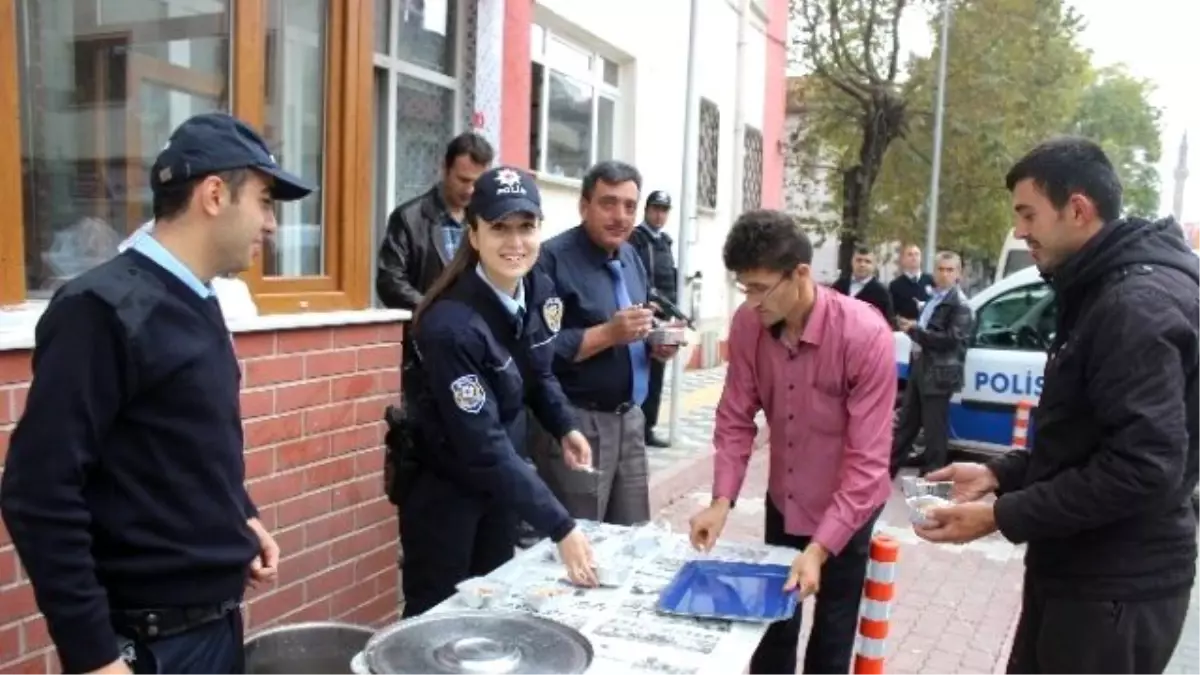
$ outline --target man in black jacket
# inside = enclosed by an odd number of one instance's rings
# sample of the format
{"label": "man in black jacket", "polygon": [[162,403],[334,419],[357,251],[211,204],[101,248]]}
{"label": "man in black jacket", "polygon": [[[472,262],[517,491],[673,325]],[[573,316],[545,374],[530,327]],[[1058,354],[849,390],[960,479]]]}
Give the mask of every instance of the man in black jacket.
{"label": "man in black jacket", "polygon": [[[659,294],[674,304],[678,304],[677,271],[672,250],[673,240],[664,230],[671,207],[671,196],[664,190],[655,190],[649,194],[646,203],[643,222],[631,232],[629,242],[637,252],[646,269],[651,287]],[[660,410],[666,363],[652,358],[650,365],[649,391],[642,407],[645,418],[645,442],[648,447],[668,447],[669,443],[654,433]]]}
{"label": "man in black jacket", "polygon": [[956,253],[943,251],[935,257],[935,287],[929,301],[925,303],[917,320],[898,319],[898,326],[912,341],[909,363],[909,372],[898,426],[894,438],[890,473],[895,477],[919,432],[924,428],[926,447],[921,459],[920,475],[946,466],[948,458],[949,404],[953,394],[961,389],[964,381],[964,365],[973,319],[970,308],[958,284],[961,274],[961,259]]}
{"label": "man in black jacket", "polygon": [[[1196,569],[1196,521],[1190,499],[1197,485],[1198,408],[1197,389],[1200,275],[1197,258],[1166,224],[1120,218],[1121,186],[1107,157],[1095,143],[1071,138],[1048,141],[1033,149],[1006,176],[1016,214],[1016,236],[1026,241],[1037,266],[1052,283],[1058,302],[1056,332],[1049,350],[1042,394],[1033,418],[1033,446],[1029,452],[1012,452],[985,465],[955,464],[929,478],[954,481],[957,505],[931,512],[938,525],[917,532],[930,541],[966,542],[997,531],[1014,543],[1027,543],[1023,609],[1009,663],[1009,672],[1161,673],[1168,664],[1184,625]],[[974,501],[993,491],[1000,496],[994,502]]]}
{"label": "man in black jacket", "polygon": [[921,272],[922,251],[916,244],[909,244],[903,248],[900,261],[900,274],[890,282],[889,287],[893,307],[897,316],[911,320],[916,320],[924,303],[928,301],[933,289],[934,281],[930,275]]}
{"label": "man in black jacket", "polygon": [[852,260],[852,273],[841,277],[833,284],[833,288],[844,295],[853,297],[875,307],[885,319],[890,327],[896,326],[891,296],[887,288],[877,279],[874,254],[868,247],[857,247]]}
{"label": "man in black jacket", "polygon": [[383,304],[390,308],[413,310],[419,303],[424,293],[454,256],[463,236],[464,212],[472,194],[475,181],[494,160],[494,150],[485,138],[468,131],[456,137],[448,144],[444,157],[442,180],[423,194],[397,206],[389,216],[385,236],[378,253],[376,291]]}

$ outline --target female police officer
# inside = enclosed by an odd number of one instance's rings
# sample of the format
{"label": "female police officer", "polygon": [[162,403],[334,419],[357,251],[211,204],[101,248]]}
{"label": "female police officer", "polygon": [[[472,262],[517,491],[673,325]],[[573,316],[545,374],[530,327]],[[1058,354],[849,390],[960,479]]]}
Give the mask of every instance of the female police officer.
{"label": "female police officer", "polygon": [[570,580],[579,585],[595,585],[591,547],[571,517],[516,449],[524,446],[526,405],[563,444],[565,462],[580,469],[591,465],[589,444],[576,427],[570,408],[551,370],[553,341],[561,323],[562,305],[547,277],[530,273],[539,251],[540,195],[531,177],[517,169],[502,167],[489,170],[477,180],[467,212],[468,241],[423,298],[414,318],[413,337],[417,358],[406,374],[405,390],[419,441],[414,449],[416,469],[402,498],[403,524],[405,616],[419,615],[454,594],[456,584],[469,577],[488,574],[513,556],[516,519],[518,515],[556,542]]}

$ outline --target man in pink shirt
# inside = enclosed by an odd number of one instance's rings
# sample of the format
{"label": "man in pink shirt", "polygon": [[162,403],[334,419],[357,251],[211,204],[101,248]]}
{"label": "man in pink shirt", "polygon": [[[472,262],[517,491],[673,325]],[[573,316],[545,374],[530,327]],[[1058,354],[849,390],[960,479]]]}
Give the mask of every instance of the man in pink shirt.
{"label": "man in pink shirt", "polygon": [[[790,216],[777,211],[751,211],[738,218],[724,245],[724,262],[747,299],[734,315],[729,337],[729,364],[723,393],[716,414],[713,503],[691,519],[691,541],[698,549],[709,550],[719,537],[743,483],[756,433],[755,414],[763,409],[770,431],[769,490],[765,505],[765,542],[799,549],[785,589],[818,598],[805,658],[804,673],[845,673],[849,671],[872,528],[892,489],[888,471],[892,439],[892,413],[897,389],[893,337],[887,323],[872,306],[820,286],[811,276],[812,245]],[[796,673],[801,611],[791,619],[771,625],[751,660],[751,673]]]}

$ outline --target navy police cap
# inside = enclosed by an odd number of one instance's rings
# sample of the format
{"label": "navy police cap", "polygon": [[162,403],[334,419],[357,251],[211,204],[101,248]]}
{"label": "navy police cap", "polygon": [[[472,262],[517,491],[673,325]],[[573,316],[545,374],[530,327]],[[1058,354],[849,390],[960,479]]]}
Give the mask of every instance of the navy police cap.
{"label": "navy police cap", "polygon": [[486,221],[496,221],[515,213],[529,213],[538,219],[542,219],[540,193],[534,179],[529,173],[513,167],[501,166],[487,170],[476,180],[469,207],[473,214]]}
{"label": "navy police cap", "polygon": [[152,191],[157,192],[164,188],[216,173],[241,169],[254,169],[273,178],[272,196],[281,201],[292,201],[306,197],[316,188],[280,166],[261,135],[243,121],[224,113],[206,113],[192,116],[177,127],[158,156],[151,170],[150,182]]}

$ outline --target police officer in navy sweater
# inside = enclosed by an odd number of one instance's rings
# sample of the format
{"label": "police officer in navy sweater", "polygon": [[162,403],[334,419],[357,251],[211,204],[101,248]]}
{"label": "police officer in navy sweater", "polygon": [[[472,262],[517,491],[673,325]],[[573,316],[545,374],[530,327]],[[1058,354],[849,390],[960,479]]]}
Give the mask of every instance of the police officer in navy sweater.
{"label": "police officer in navy sweater", "polygon": [[276,575],[279,548],[262,524],[244,486],[243,436],[239,406],[240,375],[234,348],[210,283],[215,277],[243,272],[276,228],[275,202],[304,198],[313,188],[282,170],[259,135],[241,121],[222,113],[193,116],[176,129],[150,171],[155,228],[122,254],[65,284],[56,294],[37,326],[32,379],[25,412],[14,431],[0,490],[0,509],[66,672],[243,673],[240,605],[246,585],[271,581]]}
{"label": "police officer in navy sweater", "polygon": [[454,594],[457,582],[488,574],[513,556],[515,518],[521,517],[556,542],[570,580],[581,585],[595,585],[591,547],[571,516],[516,449],[524,446],[526,405],[560,441],[567,466],[582,470],[591,465],[591,450],[551,369],[555,340],[562,321],[562,304],[548,278],[531,272],[540,248],[540,195],[532,177],[516,168],[500,167],[488,170],[478,180],[467,211],[467,238],[450,264],[425,295],[414,317],[412,337],[417,359],[406,371],[405,388],[419,440],[413,447],[416,469],[403,492],[401,538],[405,555],[403,582],[406,617],[421,614]]}

